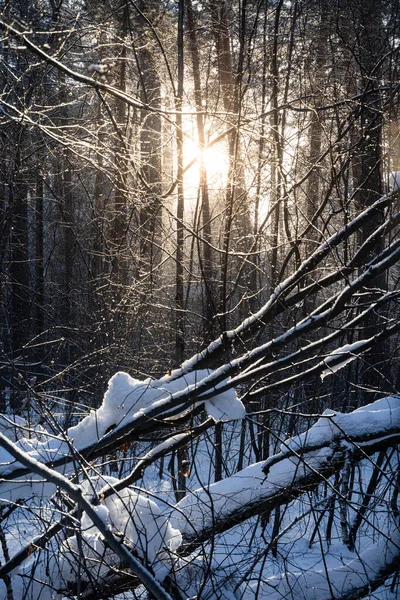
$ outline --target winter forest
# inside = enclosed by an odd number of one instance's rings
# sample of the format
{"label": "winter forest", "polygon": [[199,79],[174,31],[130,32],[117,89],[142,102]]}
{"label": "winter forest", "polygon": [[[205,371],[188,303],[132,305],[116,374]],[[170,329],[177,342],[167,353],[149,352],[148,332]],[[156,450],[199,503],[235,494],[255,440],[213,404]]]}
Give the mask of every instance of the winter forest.
{"label": "winter forest", "polygon": [[400,0],[0,0],[0,600],[400,600]]}

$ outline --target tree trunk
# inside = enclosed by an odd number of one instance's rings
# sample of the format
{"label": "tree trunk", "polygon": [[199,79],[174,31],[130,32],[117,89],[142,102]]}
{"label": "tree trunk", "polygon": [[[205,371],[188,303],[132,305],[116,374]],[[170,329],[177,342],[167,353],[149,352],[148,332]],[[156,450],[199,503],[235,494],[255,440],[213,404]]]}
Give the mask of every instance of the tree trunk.
{"label": "tree trunk", "polygon": [[11,320],[10,325],[12,345],[12,353],[14,357],[24,361],[25,353],[23,349],[30,336],[30,318],[31,314],[29,265],[28,244],[28,184],[23,180],[21,151],[23,151],[25,133],[22,127],[18,131],[16,151],[13,168],[13,176],[10,193],[12,224],[10,243],[10,274],[12,290],[11,299]]}
{"label": "tree trunk", "polygon": [[177,365],[181,363],[184,357],[185,339],[184,269],[184,229],[183,225],[184,213],[183,157],[183,129],[182,110],[184,75],[184,50],[183,45],[184,23],[184,4],[183,0],[179,0],[178,25],[178,39],[177,43],[178,51],[178,83],[177,94],[175,103],[177,112],[176,121],[177,168],[177,197],[176,220],[176,270],[175,309],[176,313],[175,324],[176,329],[175,338],[175,347],[176,351],[175,359]]}
{"label": "tree trunk", "polygon": [[211,247],[212,237],[210,203],[207,173],[204,160],[204,150],[206,143],[203,109],[203,101],[201,87],[200,68],[200,58],[196,31],[196,27],[191,0],[187,0],[186,5],[189,38],[193,72],[194,92],[199,152],[199,180],[201,225],[200,236],[205,241],[201,245],[199,256],[201,267],[204,292],[204,303],[203,320],[204,342],[208,343],[214,338],[214,322],[216,310],[215,302],[213,253]]}
{"label": "tree trunk", "polygon": [[[356,24],[359,29],[360,35],[357,49],[360,72],[360,81],[362,94],[359,111],[359,141],[357,151],[357,189],[355,195],[355,203],[358,211],[364,210],[379,198],[383,192],[382,181],[382,132],[383,120],[379,87],[381,71],[378,63],[384,54],[383,15],[383,6],[380,0],[358,1],[352,6],[358,20]],[[368,389],[381,392],[385,374],[380,370],[386,359],[384,344],[378,344],[365,356],[360,375],[361,379],[360,383]],[[378,333],[380,317],[372,312],[367,318],[363,329],[360,334],[364,338],[368,338]],[[364,242],[385,219],[382,211],[375,221],[365,224],[360,232],[359,245]],[[386,287],[386,274],[383,273],[371,283],[369,293],[363,300],[363,304],[373,303],[375,296],[373,289],[381,289]],[[382,237],[380,244],[374,248],[374,253],[379,253],[385,244]],[[369,394],[364,402],[369,402],[375,397]],[[374,254],[364,257],[366,262],[372,259]]]}

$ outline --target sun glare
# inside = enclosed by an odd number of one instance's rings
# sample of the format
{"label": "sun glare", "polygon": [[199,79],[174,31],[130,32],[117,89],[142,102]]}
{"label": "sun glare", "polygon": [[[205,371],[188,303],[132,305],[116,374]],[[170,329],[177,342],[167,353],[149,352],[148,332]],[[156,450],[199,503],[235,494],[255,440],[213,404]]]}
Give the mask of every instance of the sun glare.
{"label": "sun glare", "polygon": [[[225,186],[228,173],[228,158],[223,144],[208,147],[203,153],[203,158],[204,164],[207,174],[207,179],[210,189],[216,190]],[[184,143],[184,162],[185,166],[190,165],[186,171],[184,177],[185,194],[188,200],[192,197],[196,197],[200,179],[200,174],[201,154],[198,144],[192,139],[187,138]]]}

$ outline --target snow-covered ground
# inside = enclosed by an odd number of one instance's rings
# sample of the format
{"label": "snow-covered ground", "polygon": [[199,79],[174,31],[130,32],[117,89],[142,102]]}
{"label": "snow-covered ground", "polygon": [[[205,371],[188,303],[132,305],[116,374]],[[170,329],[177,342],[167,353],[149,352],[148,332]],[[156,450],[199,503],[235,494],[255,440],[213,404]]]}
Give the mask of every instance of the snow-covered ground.
{"label": "snow-covered ground", "polygon": [[[100,581],[119,561],[104,541],[106,533],[111,532],[152,569],[156,581],[162,581],[167,574],[174,579],[184,598],[215,599],[323,600],[347,594],[354,587],[368,586],[369,577],[399,557],[400,536],[391,504],[393,486],[389,479],[398,467],[398,458],[394,451],[381,468],[382,474],[358,530],[354,550],[348,550],[343,531],[353,523],[376,465],[377,456],[367,457],[350,470],[354,440],[360,453],[371,438],[388,439],[400,428],[400,397],[387,397],[347,415],[328,410],[306,431],[282,442],[279,451],[266,461],[254,463],[253,445],[248,432],[242,437],[243,405],[232,391],[218,394],[204,403],[209,416],[223,421],[223,479],[215,483],[215,447],[213,434],[206,433],[200,438],[191,441],[187,450],[191,468],[187,480],[187,495],[176,504],[168,457],[151,465],[136,485],[109,496],[107,490],[118,485],[120,480],[106,474],[107,468],[98,466],[97,471],[88,466],[80,474],[82,485],[73,487],[63,475],[74,473],[74,465],[47,471],[44,462],[70,453],[70,447],[85,448],[154,409],[185,411],[189,406],[180,400],[209,376],[208,372],[194,373],[182,379],[138,382],[122,372],[112,378],[101,406],[68,431],[66,436],[47,436],[41,429],[39,437],[25,437],[25,425],[5,420],[1,421],[1,468],[4,477],[21,467],[31,468],[34,475],[24,474],[17,483],[6,481],[0,482],[0,494],[6,510],[24,494],[28,494],[27,508],[17,508],[3,524],[3,531],[11,557],[47,526],[60,518],[60,500],[54,494],[56,485],[73,492],[83,513],[73,515],[81,534],[78,538],[73,531],[52,540],[46,550],[32,549],[31,555],[11,573],[15,599],[45,600],[62,599],[63,581]],[[351,482],[330,477],[319,485],[317,493],[307,492],[266,516],[261,506],[313,473],[326,468],[338,451],[346,455],[345,466],[353,478]],[[228,523],[226,531],[215,536],[204,536],[206,541],[188,556],[180,555],[183,540],[192,540],[224,522]],[[399,597],[398,586],[390,579],[369,597],[390,600]],[[243,521],[242,511],[257,504],[257,515]],[[125,475],[138,461],[131,455],[120,475]],[[143,456],[154,444],[135,446],[134,452]],[[244,447],[246,461],[238,471],[239,457]],[[54,472],[55,479],[50,485],[42,480]],[[7,560],[4,545],[2,563]],[[84,514],[88,505],[92,516]],[[43,587],[43,580],[54,587]],[[6,598],[4,586],[0,596]]]}

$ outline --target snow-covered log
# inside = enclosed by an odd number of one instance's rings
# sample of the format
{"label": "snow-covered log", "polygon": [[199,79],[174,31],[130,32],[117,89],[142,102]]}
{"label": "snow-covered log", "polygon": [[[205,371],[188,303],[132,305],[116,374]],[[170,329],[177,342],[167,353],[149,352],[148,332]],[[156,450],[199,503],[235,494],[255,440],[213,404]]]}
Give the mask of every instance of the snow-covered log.
{"label": "snow-covered log", "polygon": [[372,454],[380,449],[400,442],[400,396],[394,396],[379,400],[372,404],[347,414],[326,410],[314,426],[302,434],[282,443],[281,452],[264,461],[250,466],[221,481],[189,493],[177,506],[179,512],[173,513],[172,518],[175,527],[181,531],[190,549],[216,532],[222,532],[250,516],[270,510],[302,494],[305,490],[324,480],[342,466],[348,451],[358,461]]}

